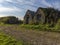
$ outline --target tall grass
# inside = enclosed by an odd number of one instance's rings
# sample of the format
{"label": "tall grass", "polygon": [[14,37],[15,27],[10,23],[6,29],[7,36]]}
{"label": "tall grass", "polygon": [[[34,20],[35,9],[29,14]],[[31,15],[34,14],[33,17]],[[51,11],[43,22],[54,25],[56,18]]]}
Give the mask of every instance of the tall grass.
{"label": "tall grass", "polygon": [[23,45],[23,42],[22,41],[18,41],[12,37],[7,35],[2,32],[0,32],[0,45]]}
{"label": "tall grass", "polygon": [[35,30],[46,31],[57,32],[59,32],[60,30],[60,24],[59,26],[60,22],[58,25],[57,23],[54,27],[50,27],[49,24],[47,24],[41,25],[43,24],[35,25],[25,25],[23,24],[19,26],[26,29],[31,29]]}

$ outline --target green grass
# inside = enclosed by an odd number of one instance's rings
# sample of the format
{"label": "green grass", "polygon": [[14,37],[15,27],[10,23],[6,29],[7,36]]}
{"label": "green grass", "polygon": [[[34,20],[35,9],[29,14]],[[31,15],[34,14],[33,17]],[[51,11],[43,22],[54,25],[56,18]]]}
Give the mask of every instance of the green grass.
{"label": "green grass", "polygon": [[22,41],[18,41],[12,37],[5,34],[1,32],[0,33],[0,45],[23,45],[23,42]]}
{"label": "green grass", "polygon": [[56,32],[60,32],[60,26],[57,25],[53,27],[49,27],[49,25],[47,24],[43,25],[39,24],[41,25],[26,25],[23,24],[18,26],[20,28],[21,27],[22,28],[35,30],[43,31],[47,31]]}
{"label": "green grass", "polygon": [[[0,26],[17,26],[19,27],[14,29],[16,30],[18,29],[19,30],[25,28],[23,29],[28,29],[28,30],[32,29],[33,30],[46,31],[56,32],[60,32],[60,22],[58,23],[53,27],[49,27],[49,24],[46,24],[42,25],[44,24],[35,25],[23,24],[18,24],[20,25],[16,24],[5,24],[1,23]],[[15,28],[11,28],[13,29]]]}

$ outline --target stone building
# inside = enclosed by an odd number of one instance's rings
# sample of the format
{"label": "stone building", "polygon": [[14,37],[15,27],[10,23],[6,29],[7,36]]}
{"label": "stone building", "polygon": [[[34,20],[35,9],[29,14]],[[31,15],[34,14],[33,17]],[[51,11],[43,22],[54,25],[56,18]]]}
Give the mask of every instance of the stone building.
{"label": "stone building", "polygon": [[6,17],[8,18],[6,22],[6,23],[13,24],[18,24],[19,21],[18,18],[17,18],[14,16],[10,16]]}
{"label": "stone building", "polygon": [[8,16],[4,17],[1,17],[0,19],[0,23],[3,22],[1,23],[10,24],[18,24],[19,22],[18,18],[17,18],[14,16]]}
{"label": "stone building", "polygon": [[41,24],[45,23],[45,15],[43,10],[41,9],[43,8],[38,8],[38,9],[35,14],[34,16],[34,20],[35,24],[38,24],[41,23],[39,24],[43,23]]}
{"label": "stone building", "polygon": [[25,15],[24,18],[24,24],[32,24],[33,22],[33,20],[35,12],[30,10],[28,10]]}
{"label": "stone building", "polygon": [[55,25],[60,17],[60,11],[56,10],[53,8],[43,8],[39,7],[36,12],[28,10],[25,15],[24,18],[24,23],[27,24],[46,24]]}

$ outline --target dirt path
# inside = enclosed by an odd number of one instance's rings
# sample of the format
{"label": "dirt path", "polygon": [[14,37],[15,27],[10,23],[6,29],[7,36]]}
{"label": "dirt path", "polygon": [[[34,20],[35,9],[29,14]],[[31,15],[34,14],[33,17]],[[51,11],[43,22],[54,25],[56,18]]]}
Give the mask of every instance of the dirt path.
{"label": "dirt path", "polygon": [[0,26],[0,30],[3,31],[4,31],[4,33],[14,36],[17,40],[21,39],[22,40],[25,42],[27,42],[33,45],[60,45],[60,33],[50,32],[37,31],[33,30],[29,30],[19,29],[18,30],[12,29],[15,28],[17,29],[19,27],[17,26]]}

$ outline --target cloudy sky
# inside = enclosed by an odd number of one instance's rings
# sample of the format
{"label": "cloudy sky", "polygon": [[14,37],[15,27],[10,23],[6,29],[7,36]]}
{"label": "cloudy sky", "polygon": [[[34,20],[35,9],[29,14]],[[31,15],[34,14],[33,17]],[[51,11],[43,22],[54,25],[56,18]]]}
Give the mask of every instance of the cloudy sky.
{"label": "cloudy sky", "polygon": [[29,9],[33,11],[36,11],[38,7],[53,7],[60,10],[60,0],[0,0],[0,17],[5,16],[16,16],[20,18],[21,19],[23,19],[23,15],[24,16],[26,11]]}

